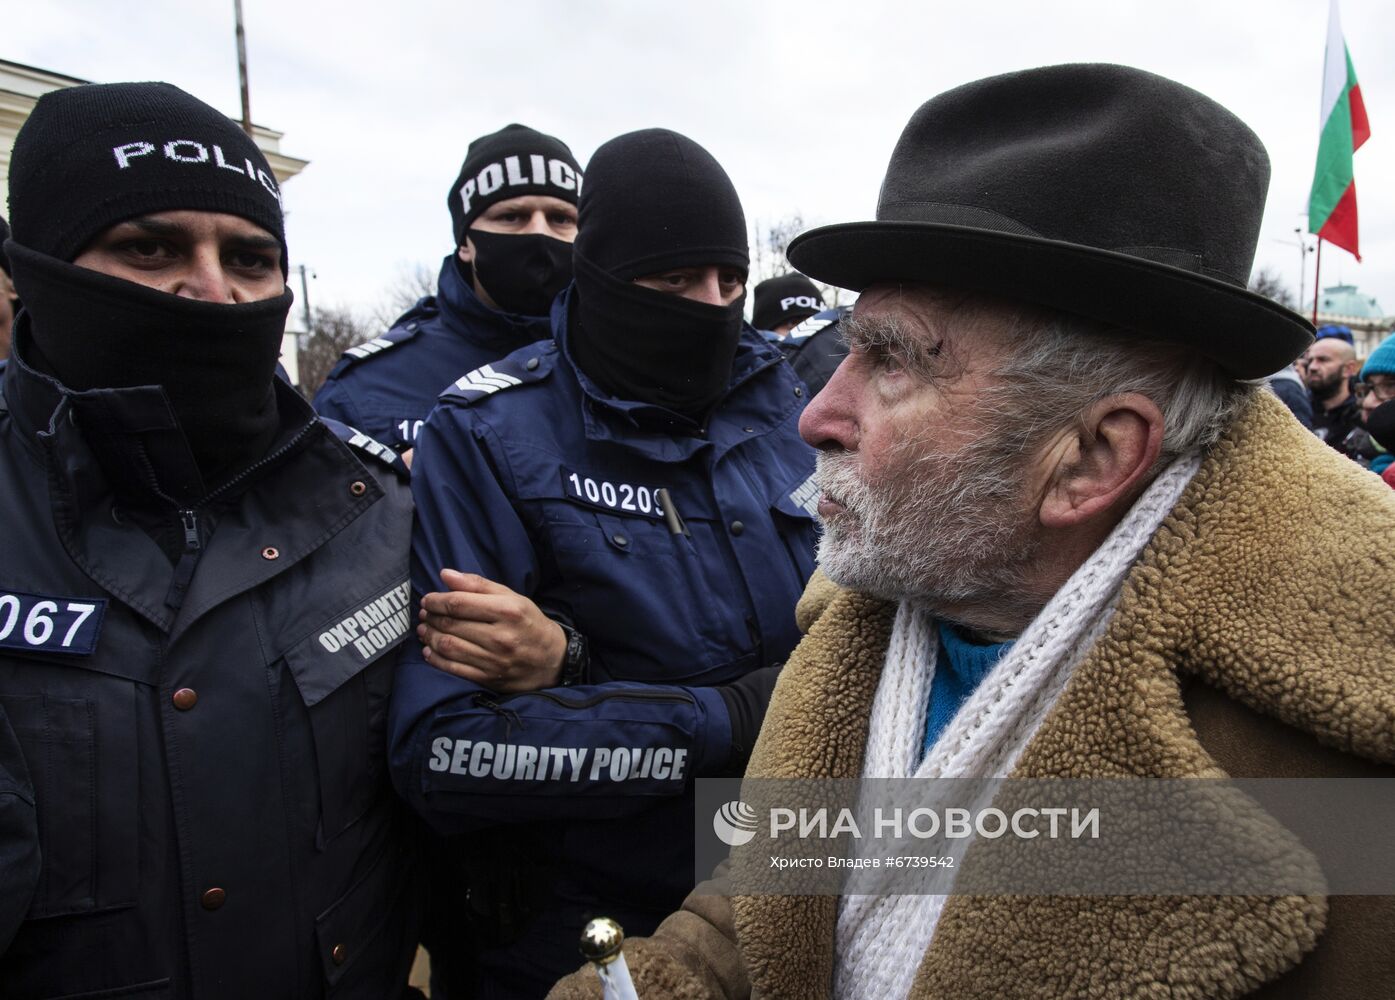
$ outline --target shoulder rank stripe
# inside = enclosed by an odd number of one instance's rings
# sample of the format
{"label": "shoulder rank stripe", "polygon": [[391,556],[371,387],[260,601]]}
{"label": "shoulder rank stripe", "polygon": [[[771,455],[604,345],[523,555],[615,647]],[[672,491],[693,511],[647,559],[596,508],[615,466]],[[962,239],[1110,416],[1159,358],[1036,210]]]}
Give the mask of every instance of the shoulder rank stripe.
{"label": "shoulder rank stripe", "polygon": [[485,365],[463,376],[455,382],[455,387],[461,391],[478,393],[481,397],[500,390],[521,384],[521,379],[496,371],[492,365]]}
{"label": "shoulder rank stripe", "polygon": [[398,455],[393,449],[356,429],[350,428],[352,435],[345,441],[350,446],[361,450],[379,459],[389,465],[393,465]]}
{"label": "shoulder rank stripe", "polygon": [[394,346],[394,342],[380,337],[346,350],[345,354],[355,358],[360,359],[368,357],[390,347]]}
{"label": "shoulder rank stripe", "polygon": [[810,317],[793,328],[788,335],[790,340],[801,339],[811,336],[837,320],[821,319],[814,317]]}

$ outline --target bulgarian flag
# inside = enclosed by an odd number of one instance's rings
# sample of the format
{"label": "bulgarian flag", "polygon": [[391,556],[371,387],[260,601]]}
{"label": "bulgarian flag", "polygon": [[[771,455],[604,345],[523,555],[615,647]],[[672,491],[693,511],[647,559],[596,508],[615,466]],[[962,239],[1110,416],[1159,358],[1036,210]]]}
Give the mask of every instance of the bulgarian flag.
{"label": "bulgarian flag", "polygon": [[1370,129],[1359,86],[1341,30],[1337,0],[1332,0],[1327,37],[1322,98],[1322,123],[1315,175],[1310,195],[1308,229],[1320,238],[1349,251],[1359,260],[1357,209],[1352,155],[1369,137]]}

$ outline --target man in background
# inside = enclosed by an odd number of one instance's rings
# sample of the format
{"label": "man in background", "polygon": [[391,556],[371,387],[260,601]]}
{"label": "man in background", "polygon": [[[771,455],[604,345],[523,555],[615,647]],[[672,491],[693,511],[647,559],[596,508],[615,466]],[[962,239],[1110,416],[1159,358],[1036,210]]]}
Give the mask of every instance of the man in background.
{"label": "man in background", "polygon": [[773,334],[776,341],[783,341],[797,324],[825,308],[822,294],[810,279],[798,273],[791,273],[762,281],[755,286],[752,325],[758,330],[768,335]]}
{"label": "man in background", "polygon": [[1352,343],[1347,339],[1337,336],[1326,336],[1315,341],[1304,355],[1305,379],[1312,402],[1312,430],[1333,449],[1349,456],[1347,438],[1360,422],[1359,402],[1351,390],[1351,380],[1359,368]]}
{"label": "man in background", "polygon": [[443,260],[435,296],[424,297],[382,336],[347,350],[314,398],[315,409],[397,449],[408,460],[418,432],[439,395],[454,380],[550,334],[548,312],[554,298],[571,280],[571,245],[576,237],[576,207],[582,172],[568,147],[556,138],[516,123],[473,141],[447,199],[456,249]]}

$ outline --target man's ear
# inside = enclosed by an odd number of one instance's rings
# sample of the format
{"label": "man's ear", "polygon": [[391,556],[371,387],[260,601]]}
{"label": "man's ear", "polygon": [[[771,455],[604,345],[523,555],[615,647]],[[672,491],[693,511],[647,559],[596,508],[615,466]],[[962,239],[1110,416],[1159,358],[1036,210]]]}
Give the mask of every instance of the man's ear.
{"label": "man's ear", "polygon": [[458,256],[461,261],[468,264],[472,262],[474,254],[474,248],[467,235],[463,244],[458,249]]}
{"label": "man's ear", "polygon": [[1107,397],[1092,405],[1068,434],[1046,453],[1049,479],[1040,510],[1040,522],[1047,528],[1072,527],[1089,521],[1135,495],[1160,454],[1164,428],[1163,414],[1152,400],[1140,394],[1130,393]]}

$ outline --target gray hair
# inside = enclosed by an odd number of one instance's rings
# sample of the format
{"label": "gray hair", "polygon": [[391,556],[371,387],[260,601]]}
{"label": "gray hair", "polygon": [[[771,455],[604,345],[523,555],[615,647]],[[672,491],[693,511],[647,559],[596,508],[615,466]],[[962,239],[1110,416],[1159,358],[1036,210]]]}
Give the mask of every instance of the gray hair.
{"label": "gray hair", "polygon": [[1164,417],[1164,438],[1154,474],[1174,458],[1213,446],[1262,383],[1237,379],[1190,347],[1143,338],[1135,333],[1077,316],[1025,307],[1012,309],[1006,354],[992,371],[1008,390],[987,406],[988,416],[1009,440],[1001,442],[1013,450],[1028,451],[1044,435],[1074,423],[1092,404],[1115,394],[1136,393],[1153,400]]}

